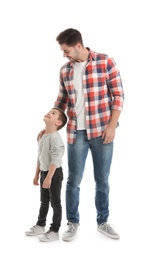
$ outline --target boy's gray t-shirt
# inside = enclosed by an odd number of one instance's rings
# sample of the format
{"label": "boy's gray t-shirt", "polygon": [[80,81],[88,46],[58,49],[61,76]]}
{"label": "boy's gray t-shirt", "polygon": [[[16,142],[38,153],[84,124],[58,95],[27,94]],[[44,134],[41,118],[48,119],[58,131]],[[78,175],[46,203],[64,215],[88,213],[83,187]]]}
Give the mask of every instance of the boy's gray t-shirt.
{"label": "boy's gray t-shirt", "polygon": [[57,168],[62,166],[62,158],[64,154],[65,150],[65,147],[62,139],[58,131],[55,132],[50,134],[44,134],[40,140],[38,142],[38,156],[37,161],[40,165],[40,170],[43,171],[48,171],[50,166],[50,164],[54,164],[58,167]]}

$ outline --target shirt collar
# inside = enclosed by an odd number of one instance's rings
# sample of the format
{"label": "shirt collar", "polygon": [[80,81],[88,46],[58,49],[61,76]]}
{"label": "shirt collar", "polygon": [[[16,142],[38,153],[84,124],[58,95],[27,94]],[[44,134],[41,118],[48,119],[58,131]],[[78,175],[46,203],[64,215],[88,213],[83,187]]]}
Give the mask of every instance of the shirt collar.
{"label": "shirt collar", "polygon": [[[89,54],[88,61],[95,60],[96,60],[97,56],[95,52],[88,47],[85,48],[89,51]],[[72,62],[68,63],[71,65],[69,66],[73,66],[73,63]]]}

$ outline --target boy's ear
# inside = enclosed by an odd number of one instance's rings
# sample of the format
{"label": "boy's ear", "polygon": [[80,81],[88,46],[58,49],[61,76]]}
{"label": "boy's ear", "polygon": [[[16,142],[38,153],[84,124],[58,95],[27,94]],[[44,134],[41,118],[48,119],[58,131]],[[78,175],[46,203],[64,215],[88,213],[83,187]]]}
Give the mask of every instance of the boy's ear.
{"label": "boy's ear", "polygon": [[57,126],[59,126],[63,123],[62,122],[61,120],[57,120],[56,123]]}

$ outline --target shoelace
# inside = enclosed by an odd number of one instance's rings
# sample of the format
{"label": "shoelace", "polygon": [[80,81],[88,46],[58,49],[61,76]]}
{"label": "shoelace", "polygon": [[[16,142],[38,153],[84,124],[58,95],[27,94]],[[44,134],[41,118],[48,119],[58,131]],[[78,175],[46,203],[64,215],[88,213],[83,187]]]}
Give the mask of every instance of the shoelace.
{"label": "shoelace", "polygon": [[36,225],[35,225],[30,229],[33,230],[36,228]]}
{"label": "shoelace", "polygon": [[69,223],[68,226],[67,232],[70,232],[76,229],[74,225],[71,223]]}
{"label": "shoelace", "polygon": [[53,231],[49,230],[45,233],[45,237],[46,235],[49,239],[49,234]]}
{"label": "shoelace", "polygon": [[110,230],[114,230],[113,229],[112,225],[109,224],[105,222],[101,224],[101,226],[105,226],[107,230],[108,227]]}
{"label": "shoelace", "polygon": [[48,235],[52,232],[54,231],[49,230],[44,234]]}

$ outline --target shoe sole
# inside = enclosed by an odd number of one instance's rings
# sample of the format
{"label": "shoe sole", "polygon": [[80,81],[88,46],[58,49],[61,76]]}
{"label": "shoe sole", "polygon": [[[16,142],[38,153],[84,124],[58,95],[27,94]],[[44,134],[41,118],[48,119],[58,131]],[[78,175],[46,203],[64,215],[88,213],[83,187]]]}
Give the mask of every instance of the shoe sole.
{"label": "shoe sole", "polygon": [[98,229],[97,228],[98,232],[99,232],[103,234],[112,239],[120,239],[120,237],[118,236],[114,236],[102,231]]}
{"label": "shoe sole", "polygon": [[71,241],[75,238],[76,234],[74,236],[65,238],[63,237],[62,236],[62,240],[66,242],[70,242]]}
{"label": "shoe sole", "polygon": [[50,240],[46,240],[42,239],[39,238],[40,242],[50,242],[59,240],[59,238]]}
{"label": "shoe sole", "polygon": [[44,234],[46,232],[42,232],[37,234],[30,234],[25,232],[26,235],[29,236],[36,236]]}

